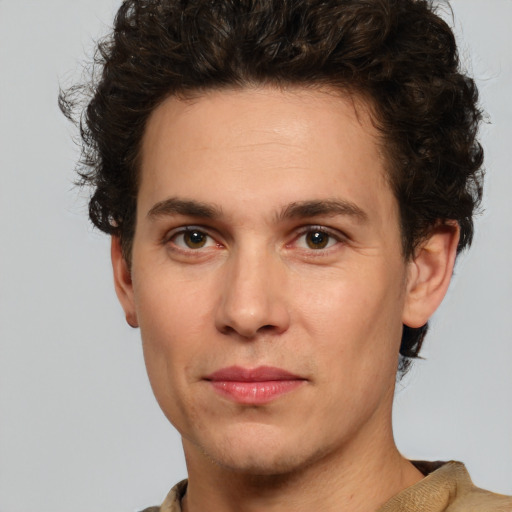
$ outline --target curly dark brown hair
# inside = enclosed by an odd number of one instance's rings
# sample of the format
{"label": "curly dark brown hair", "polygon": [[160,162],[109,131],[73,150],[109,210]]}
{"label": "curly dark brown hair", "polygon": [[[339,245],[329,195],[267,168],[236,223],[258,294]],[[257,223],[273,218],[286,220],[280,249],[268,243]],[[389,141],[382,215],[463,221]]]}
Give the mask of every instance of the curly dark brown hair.
{"label": "curly dark brown hair", "polygon": [[[361,95],[372,105],[374,122],[380,133],[388,164],[389,179],[399,205],[404,258],[409,258],[433,227],[449,220],[456,220],[461,228],[458,252],[470,244],[473,236],[473,216],[481,201],[483,151],[476,137],[482,114],[474,81],[462,72],[453,32],[437,13],[432,1],[424,0],[126,0],[119,9],[112,34],[98,45],[92,87],[78,86],[60,94],[60,107],[69,118],[78,118],[83,144],[79,170],[82,183],[94,186],[89,208],[91,221],[101,230],[121,238],[125,258],[129,261],[134,233],[138,183],[138,156],[148,116],[168,96],[193,94],[212,89],[244,87],[249,85],[300,86],[322,85]],[[401,348],[403,370],[418,355],[427,329],[427,324],[418,330],[404,326]],[[93,91],[87,108],[77,115],[76,101],[85,91]]]}

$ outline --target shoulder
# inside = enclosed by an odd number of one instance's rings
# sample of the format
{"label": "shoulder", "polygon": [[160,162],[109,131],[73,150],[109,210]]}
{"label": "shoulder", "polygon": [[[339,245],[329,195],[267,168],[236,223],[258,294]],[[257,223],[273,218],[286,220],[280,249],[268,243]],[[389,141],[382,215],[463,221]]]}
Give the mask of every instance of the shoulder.
{"label": "shoulder", "polygon": [[475,487],[473,490],[457,500],[454,504],[447,509],[447,512],[512,512],[512,497],[494,493],[481,489]]}
{"label": "shoulder", "polygon": [[512,512],[512,496],[508,496],[492,492],[475,486],[471,480],[464,466],[460,463],[455,463],[460,465],[460,471],[463,476],[457,480],[456,495],[453,501],[445,512]]}
{"label": "shoulder", "polygon": [[424,474],[425,478],[416,484],[404,490],[389,501],[378,512],[512,512],[512,497],[498,494],[475,487],[464,465],[460,462],[452,461],[447,463],[439,462],[434,463],[418,462],[413,462],[416,467]]}
{"label": "shoulder", "polygon": [[181,499],[184,495],[186,491],[188,480],[183,480],[175,485],[168,494],[161,506],[156,506],[148,507],[140,512],[181,512]]}

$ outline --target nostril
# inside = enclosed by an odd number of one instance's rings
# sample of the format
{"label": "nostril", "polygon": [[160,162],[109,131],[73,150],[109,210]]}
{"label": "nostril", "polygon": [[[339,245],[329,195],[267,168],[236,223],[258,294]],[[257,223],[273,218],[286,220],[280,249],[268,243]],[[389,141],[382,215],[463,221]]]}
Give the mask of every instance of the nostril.
{"label": "nostril", "polygon": [[228,325],[224,325],[220,330],[221,333],[222,331],[222,334],[230,334],[236,332],[236,330],[232,327]]}
{"label": "nostril", "polygon": [[269,324],[265,324],[267,325],[263,325],[255,330],[251,329],[244,329],[240,326],[238,327],[234,327],[230,325],[225,325],[219,330],[223,334],[230,335],[234,333],[240,334],[245,338],[251,339],[261,333],[274,331],[277,329],[275,325]]}

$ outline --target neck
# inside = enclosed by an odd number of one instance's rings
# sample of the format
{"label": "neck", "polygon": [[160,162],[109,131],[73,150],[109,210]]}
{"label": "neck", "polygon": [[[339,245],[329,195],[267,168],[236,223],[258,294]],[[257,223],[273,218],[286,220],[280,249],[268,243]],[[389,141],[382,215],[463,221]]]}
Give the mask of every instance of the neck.
{"label": "neck", "polygon": [[189,476],[188,490],[182,502],[183,512],[203,512],[207,510],[218,512],[308,512],[315,509],[330,512],[345,510],[353,512],[374,512],[394,495],[420,480],[423,476],[414,466],[400,455],[393,440],[390,427],[387,432],[382,432],[380,436],[365,437],[363,432],[358,433],[358,439],[352,440],[348,447],[320,458],[288,473],[276,475],[254,475],[241,473],[218,466],[201,454],[194,453],[194,448],[184,444]]}

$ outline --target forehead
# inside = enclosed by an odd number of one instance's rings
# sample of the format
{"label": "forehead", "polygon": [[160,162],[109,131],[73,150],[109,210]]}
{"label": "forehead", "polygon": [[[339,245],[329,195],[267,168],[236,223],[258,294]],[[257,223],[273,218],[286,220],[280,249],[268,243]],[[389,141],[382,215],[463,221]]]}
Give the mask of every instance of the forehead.
{"label": "forehead", "polygon": [[141,183],[139,193],[139,204],[145,212],[157,202],[173,196],[219,203],[225,209],[240,207],[245,202],[257,205],[262,195],[267,199],[266,205],[282,206],[294,201],[319,200],[333,197],[362,203],[361,208],[378,209],[383,207],[382,201],[389,203],[391,193],[387,181],[379,136],[371,121],[368,105],[360,97],[327,90],[296,88],[284,90],[266,87],[248,89],[212,91],[188,100],[170,97],[153,112],[148,121],[141,151]]}

